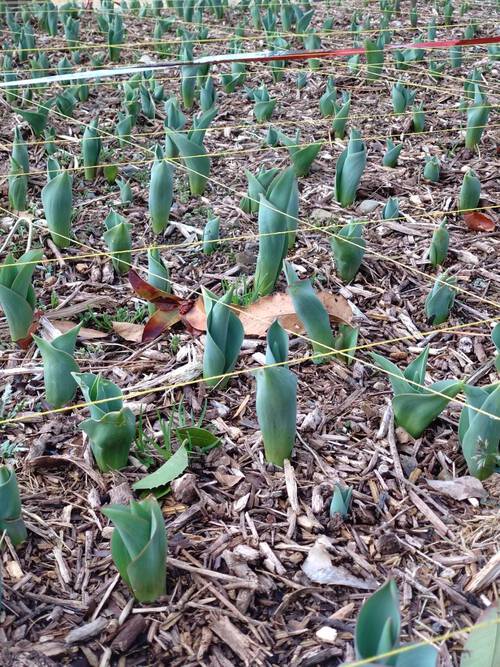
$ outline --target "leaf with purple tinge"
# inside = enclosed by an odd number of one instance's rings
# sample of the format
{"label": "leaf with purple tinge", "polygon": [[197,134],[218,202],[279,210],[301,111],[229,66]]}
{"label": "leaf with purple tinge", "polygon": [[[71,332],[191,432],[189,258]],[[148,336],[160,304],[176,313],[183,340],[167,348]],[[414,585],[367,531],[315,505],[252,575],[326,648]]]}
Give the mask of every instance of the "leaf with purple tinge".
{"label": "leaf with purple tinge", "polygon": [[158,309],[154,313],[149,319],[144,328],[142,336],[142,342],[147,342],[152,341],[181,320],[178,308],[172,310],[166,311]]}
{"label": "leaf with purple tinge", "polygon": [[145,299],[163,311],[175,310],[183,300],[182,298],[170,293],[164,291],[155,287],[141,278],[134,269],[130,269],[128,276],[130,284],[138,296]]}

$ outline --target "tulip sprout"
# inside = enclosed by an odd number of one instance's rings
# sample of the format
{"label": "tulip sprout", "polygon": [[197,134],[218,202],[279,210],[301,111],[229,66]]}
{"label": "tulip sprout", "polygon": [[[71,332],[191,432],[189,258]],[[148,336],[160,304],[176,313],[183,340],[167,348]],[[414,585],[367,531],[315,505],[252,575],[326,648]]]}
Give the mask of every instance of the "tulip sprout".
{"label": "tulip sprout", "polygon": [[335,179],[335,198],[342,206],[347,207],[351,205],[355,199],[359,183],[365,169],[366,163],[366,148],[364,143],[358,130],[352,129],[347,147],[340,156],[337,161]]}
{"label": "tulip sprout", "polygon": [[490,109],[487,98],[482,92],[478,84],[474,85],[474,100],[467,112],[467,123],[465,144],[468,149],[472,149],[480,143],[482,135],[487,125],[489,116]]}
{"label": "tulip sprout", "polygon": [[456,295],[456,291],[455,287],[457,282],[455,277],[449,276],[443,272],[436,280],[432,288],[425,301],[425,313],[429,324],[436,326],[447,321],[450,312],[455,300]]}
{"label": "tulip sprout", "polygon": [[7,255],[3,265],[0,265],[0,304],[7,320],[12,341],[17,343],[22,347],[26,347],[31,340],[30,331],[33,319],[36,298],[34,289],[31,283],[32,275],[36,267],[36,263],[42,259],[43,254],[41,250],[30,250],[18,258],[17,262],[11,254]]}
{"label": "tulip sprout", "polygon": [[423,102],[419,105],[414,105],[412,113],[412,128],[415,133],[419,133],[424,131],[425,125],[425,113],[423,109]]}
{"label": "tulip sprout", "polygon": [[296,176],[306,176],[309,172],[312,164],[319,152],[322,146],[322,142],[301,145],[301,138],[300,129],[297,129],[296,134],[294,138],[290,138],[280,131],[277,131],[278,140],[287,147],[293,166]]}
{"label": "tulip sprout", "polygon": [[210,171],[210,158],[206,155],[206,151],[200,140],[194,137],[191,139],[177,132],[172,132],[170,138],[175,146],[187,169],[191,194],[195,196],[203,195]]}
{"label": "tulip sprout", "polygon": [[127,273],[131,265],[132,256],[131,255],[131,237],[130,232],[132,225],[126,221],[124,217],[112,210],[106,218],[104,222],[106,229],[103,237],[108,247],[112,254],[112,261],[114,268],[118,274],[123,275]]}
{"label": "tulip sprout", "polygon": [[27,538],[27,533],[21,512],[21,503],[17,481],[15,473],[12,469],[5,465],[0,465],[0,545],[3,543],[2,536],[4,530],[14,546],[16,547],[22,544]]}
{"label": "tulip sprout", "polygon": [[71,402],[76,394],[77,384],[72,374],[80,372],[74,356],[76,341],[81,325],[77,325],[65,333],[58,336],[51,341],[36,336],[32,336],[42,356],[44,369],[44,383],[46,400],[49,405],[57,409]]}
{"label": "tulip sprout", "polygon": [[349,514],[352,500],[352,494],[353,488],[337,483],[334,487],[334,491],[330,505],[329,512],[330,516],[333,517],[337,514],[343,518],[347,518]]}
{"label": "tulip sprout", "polygon": [[257,213],[259,209],[260,197],[261,194],[266,195],[274,179],[281,171],[277,168],[273,168],[268,170],[261,169],[254,175],[246,169],[245,172],[248,182],[247,196],[242,198],[240,202],[240,206],[245,213]]}
{"label": "tulip sprout", "polygon": [[167,226],[172,205],[173,189],[173,184],[172,167],[165,161],[161,147],[157,146],[155,150],[155,160],[151,169],[148,200],[153,233],[158,234],[163,232]]}
{"label": "tulip sprout", "polygon": [[366,242],[363,238],[363,224],[352,221],[341,227],[331,239],[331,243],[336,271],[340,277],[345,283],[349,283],[354,279],[358,272],[365,252]]}
{"label": "tulip sprout", "polygon": [[111,520],[115,526],[111,540],[111,551],[113,560],[122,578],[139,602],[153,602],[166,593],[166,572],[167,538],[162,512],[157,500],[153,496],[140,501],[132,501],[128,507],[123,505],[111,505],[102,509],[103,514]]}
{"label": "tulip sprout", "polygon": [[94,118],[86,128],[83,135],[82,148],[82,152],[84,168],[84,174],[85,180],[90,181],[94,180],[97,174],[97,164],[98,166],[102,146],[102,142],[99,136],[98,124],[98,120]]}
{"label": "tulip sprout", "polygon": [[265,84],[253,90],[252,92],[255,103],[253,113],[258,123],[269,121],[272,115],[277,102],[276,98],[270,98],[269,93]]}
{"label": "tulip sprout", "polygon": [[385,204],[382,210],[382,219],[387,220],[396,220],[400,218],[399,203],[399,199],[396,197],[390,197]]}
{"label": "tulip sprout", "polygon": [[[292,452],[296,434],[297,391],[297,377],[284,365],[277,365],[256,371],[257,390],[256,397],[256,409],[259,425],[263,438],[266,461],[282,467],[285,459],[290,459]],[[288,336],[277,320],[270,327],[267,334],[266,364],[285,364],[288,357]]]}
{"label": "tulip sprout", "polygon": [[333,104],[333,113],[334,117],[332,123],[332,129],[336,138],[343,139],[345,135],[345,128],[349,116],[351,101],[351,97],[349,93],[344,93],[342,96],[341,103],[339,103],[335,100]]}
{"label": "tulip sprout", "polygon": [[73,198],[72,191],[73,179],[66,170],[56,172],[53,168],[57,162],[55,161],[50,162],[51,158],[49,158],[49,164],[51,168],[49,172],[49,181],[44,187],[41,194],[42,203],[44,210],[45,217],[50,234],[55,245],[60,248],[65,248],[69,246],[71,242],[71,223],[73,212]]}
{"label": "tulip sprout", "polygon": [[399,115],[404,113],[408,107],[412,105],[415,99],[416,91],[410,90],[400,81],[392,86],[392,101],[394,112]]}
{"label": "tulip sprout", "polygon": [[393,168],[397,166],[400,153],[403,149],[403,144],[399,144],[395,145],[392,139],[387,139],[387,149],[382,160],[383,167],[389,167]]}
{"label": "tulip sprout", "polygon": [[365,48],[367,63],[367,81],[373,81],[379,79],[382,73],[384,58],[384,42],[380,38],[376,41],[367,39],[364,44]]}
{"label": "tulip sprout", "polygon": [[219,238],[219,233],[220,221],[219,217],[210,216],[205,226],[203,234],[203,250],[204,254],[211,254],[217,249],[218,243],[216,242]]}
{"label": "tulip sprout", "polygon": [[485,387],[465,386],[464,390],[468,403],[462,410],[459,423],[458,435],[464,457],[470,474],[481,480],[486,479],[499,469],[500,455],[500,382]]}
{"label": "tulip sprout", "polygon": [[120,203],[123,205],[127,205],[131,203],[133,198],[133,195],[131,187],[128,181],[124,179],[118,178],[116,182],[119,188],[120,196]]}
{"label": "tulip sprout", "polygon": [[466,213],[476,209],[480,201],[481,185],[479,180],[475,173],[472,169],[469,169],[464,176],[459,196],[459,211],[462,213]]}
{"label": "tulip sprout", "polygon": [[282,268],[282,263],[288,249],[295,239],[296,219],[298,203],[298,190],[295,176],[293,170],[289,169],[282,172],[272,182],[267,193],[267,198],[260,193],[259,220],[259,249],[254,280],[254,293],[259,296],[270,294],[273,290]]}
{"label": "tulip sprout", "polygon": [[449,241],[449,233],[446,227],[447,221],[445,218],[442,223],[434,231],[429,252],[429,258],[431,265],[435,268],[439,265],[443,265],[448,253]]}
{"label": "tulip sprout", "polygon": [[400,638],[401,622],[398,590],[396,584],[393,580],[389,580],[377,591],[366,600],[359,614],[356,625],[355,638],[356,657],[363,662],[373,658],[381,665],[402,665],[424,667],[436,667],[438,659],[438,650],[430,644],[419,645],[398,654],[394,657],[377,657],[396,650],[400,647]]}
{"label": "tulip sprout", "polygon": [[453,398],[463,389],[464,382],[454,380],[445,380],[434,383],[428,388],[424,386],[429,348],[428,345],[415,360],[403,371],[390,361],[377,353],[371,353],[372,358],[377,366],[388,373],[394,396],[392,400],[392,405],[397,424],[401,426],[414,438],[419,438],[425,430],[439,415]]}
{"label": "tulip sprout", "polygon": [[89,403],[90,418],[81,423],[79,428],[87,434],[90,440],[92,451],[99,469],[103,472],[122,469],[127,465],[130,447],[135,437],[135,417],[129,408],[123,406],[122,391],[112,382],[92,373],[73,373],[73,377],[83,393],[85,401]]}
{"label": "tulip sprout", "polygon": [[313,362],[319,364],[325,360],[322,355],[330,355],[335,348],[335,340],[330,326],[329,315],[322,303],[315,293],[310,280],[300,280],[291,264],[285,261],[284,270],[288,285],[288,292],[291,296],[295,311],[299,319],[303,324],[312,343],[314,354]]}
{"label": "tulip sprout", "polygon": [[228,377],[219,377],[229,373],[234,369],[244,336],[243,327],[237,315],[231,308],[232,291],[228,291],[224,296],[219,299],[210,291],[204,288],[203,295],[207,321],[207,331],[203,362],[203,376],[208,386],[220,389],[224,388],[228,381]]}
{"label": "tulip sprout", "polygon": [[322,116],[333,116],[335,112],[335,106],[337,95],[336,87],[334,78],[330,75],[327,80],[326,87],[325,91],[321,97],[319,103],[320,108],[320,112]]}
{"label": "tulip sprout", "polygon": [[10,205],[14,211],[25,211],[27,207],[27,196],[28,180],[27,175],[24,171],[23,167],[11,156],[10,165],[10,169],[8,177],[8,196]]}
{"label": "tulip sprout", "polygon": [[424,178],[432,182],[438,182],[440,175],[440,162],[438,156],[430,156],[425,158],[425,161],[423,173]]}

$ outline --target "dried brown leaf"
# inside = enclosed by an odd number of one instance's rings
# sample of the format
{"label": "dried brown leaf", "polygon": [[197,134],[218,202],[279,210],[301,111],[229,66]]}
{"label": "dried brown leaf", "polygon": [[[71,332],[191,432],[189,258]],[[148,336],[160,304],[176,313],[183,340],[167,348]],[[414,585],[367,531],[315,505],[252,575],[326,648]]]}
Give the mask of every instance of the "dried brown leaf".
{"label": "dried brown leaf", "polygon": [[[299,334],[305,333],[305,331],[295,312],[291,297],[284,293],[278,293],[273,295],[264,297],[253,303],[240,314],[240,318],[247,336],[264,337],[270,325],[278,318],[282,326],[289,331]],[[332,321],[350,324],[353,317],[352,311],[346,299],[341,296],[324,291],[317,294],[319,298],[325,307]]]}
{"label": "dried brown leaf", "polygon": [[[105,338],[108,336],[108,333],[104,332],[91,328],[82,327],[79,332],[78,338],[82,340],[91,340]],[[76,323],[74,322],[63,320],[51,320],[51,324],[63,334],[76,326]]]}
{"label": "dried brown leaf", "polygon": [[119,336],[125,340],[133,342],[142,342],[142,338],[144,330],[144,325],[135,323],[113,321],[112,324],[114,332]]}
{"label": "dried brown leaf", "polygon": [[495,222],[489,217],[483,213],[476,211],[472,211],[474,212],[464,213],[463,216],[469,230],[474,231],[485,231],[490,232],[495,230]]}
{"label": "dried brown leaf", "polygon": [[471,476],[466,476],[450,480],[425,480],[432,490],[443,495],[448,496],[457,500],[465,500],[469,498],[480,498],[484,497],[488,494],[483,487],[481,481]]}

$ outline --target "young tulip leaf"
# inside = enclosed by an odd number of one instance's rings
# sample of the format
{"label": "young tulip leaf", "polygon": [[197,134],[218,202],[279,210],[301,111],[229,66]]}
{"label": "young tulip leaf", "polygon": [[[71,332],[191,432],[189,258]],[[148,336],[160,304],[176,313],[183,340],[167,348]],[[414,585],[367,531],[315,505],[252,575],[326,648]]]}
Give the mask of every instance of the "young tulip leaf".
{"label": "young tulip leaf", "polygon": [[154,472],[144,477],[133,484],[132,487],[135,490],[149,490],[166,485],[183,474],[188,465],[188,453],[185,445],[183,443],[172,456],[159,468]]}
{"label": "young tulip leaf", "polygon": [[77,338],[81,325],[77,325],[65,333],[50,341],[38,337],[34,335],[32,336],[42,356],[44,368],[44,381],[46,400],[51,407],[58,408],[64,406],[72,400],[76,393],[77,385],[72,373],[79,373],[79,366],[74,359],[74,352]]}
{"label": "young tulip leaf", "polygon": [[334,257],[334,262],[336,271],[343,281],[347,283],[352,281],[358,272],[362,262],[363,257],[365,253],[366,243],[363,237],[363,226],[353,221],[340,228],[331,239],[331,245]]}
{"label": "young tulip leaf", "polygon": [[[290,459],[296,435],[296,421],[297,401],[296,396],[297,378],[286,366],[273,366],[256,371],[257,390],[256,399],[256,409],[259,425],[263,438],[266,461],[282,467],[285,459]],[[266,364],[275,364],[284,363],[288,357],[288,336],[277,320],[269,328],[267,338]]]}
{"label": "young tulip leaf", "polygon": [[214,252],[219,245],[216,241],[219,239],[219,235],[220,217],[210,217],[205,226],[203,234],[203,252],[206,254],[210,254]]}
{"label": "young tulip leaf", "polygon": [[149,209],[153,231],[156,235],[162,233],[168,224],[173,195],[173,184],[172,167],[165,161],[161,148],[157,146],[155,152],[155,160],[151,170],[148,201]]}
{"label": "young tulip leaf", "polygon": [[[464,407],[460,418],[459,429],[459,438],[464,456],[470,473],[479,479],[484,480],[494,473],[498,468],[500,440],[500,383],[486,388],[481,388],[465,386],[464,391],[471,407]],[[479,408],[480,412],[472,408]]]}
{"label": "young tulip leaf", "polygon": [[394,168],[397,166],[398,159],[404,145],[402,144],[395,145],[391,139],[387,139],[386,145],[387,149],[383,157],[383,166]]}
{"label": "young tulip leaf", "polygon": [[480,199],[481,185],[474,171],[470,169],[465,173],[460,191],[459,200],[459,211],[462,213],[466,213],[474,210],[478,205]]}
{"label": "young tulip leaf", "polygon": [[254,279],[254,291],[256,295],[263,296],[272,293],[281,270],[282,263],[287,251],[288,230],[287,219],[284,213],[273,206],[264,196],[260,194],[259,218],[258,222],[259,228],[259,249]]}
{"label": "young tulip leaf", "polygon": [[110,251],[113,253],[112,260],[113,265],[118,274],[123,275],[129,271],[132,259],[131,252],[131,237],[130,232],[132,225],[126,222],[125,218],[114,211],[111,211],[105,220],[105,226],[107,231],[104,233],[103,237]]}
{"label": "young tulip leaf", "polygon": [[455,397],[463,388],[463,382],[452,380],[446,380],[432,384],[429,388],[434,392],[438,392],[446,396],[441,396],[435,393],[427,392],[420,393],[400,394],[393,397],[393,405],[394,413],[397,423],[403,427],[412,437],[417,438],[421,436],[424,431],[441,413],[446,407],[451,399]]}
{"label": "young tulip leaf", "polygon": [[346,519],[350,512],[350,507],[352,499],[352,488],[344,486],[340,484],[335,484],[334,491],[330,505],[329,513],[332,518],[337,514]]}
{"label": "young tulip leaf", "polygon": [[477,620],[476,627],[473,627],[465,644],[464,649],[461,655],[460,667],[495,667],[500,664],[500,600],[484,610]]}
{"label": "young tulip leaf", "polygon": [[400,219],[399,203],[399,199],[396,197],[390,197],[385,204],[382,210],[382,218],[385,220],[396,220]]}
{"label": "young tulip leaf", "polygon": [[24,254],[16,261],[11,254],[7,255],[3,265],[0,265],[0,303],[8,324],[12,340],[25,348],[31,339],[30,330],[33,320],[36,296],[31,281],[32,275],[36,267],[36,263],[42,259],[43,254],[41,250],[31,250]]}
{"label": "young tulip leaf", "polygon": [[82,152],[84,167],[84,174],[85,180],[94,180],[97,174],[97,165],[99,164],[99,160],[102,147],[102,141],[99,134],[98,125],[98,120],[94,119],[87,125],[83,135],[82,146]]}
{"label": "young tulip leaf", "polygon": [[439,325],[447,321],[455,300],[456,295],[456,291],[455,287],[457,282],[455,277],[448,276],[444,272],[436,280],[432,288],[425,301],[425,313],[429,323],[434,326]]}
{"label": "young tulip leaf", "polygon": [[400,629],[401,625],[399,605],[399,596],[395,580],[389,580],[377,591],[366,600],[360,611],[356,625],[355,638],[356,655],[360,659],[367,659],[391,651],[399,646]]}
{"label": "young tulip leaf", "polygon": [[449,244],[449,233],[446,227],[447,221],[445,218],[444,221],[437,228],[434,232],[433,235],[429,252],[429,261],[434,268],[443,264],[447,257]]}
{"label": "young tulip leaf", "polygon": [[203,375],[208,386],[222,388],[227,384],[228,378],[218,377],[229,373],[234,369],[244,336],[243,327],[238,317],[230,307],[232,292],[228,291],[224,296],[219,299],[207,289],[202,289],[207,320],[207,328],[205,348],[203,362]]}
{"label": "young tulip leaf", "polygon": [[366,148],[359,131],[352,129],[347,147],[338,159],[336,164],[335,185],[335,198],[344,207],[350,206],[354,202],[359,183],[366,166]]}
{"label": "young tulip leaf", "polygon": [[0,465],[0,542],[4,542],[1,539],[4,530],[14,546],[18,546],[26,540],[27,534],[21,511],[21,504],[17,479],[14,471],[5,465]]}
{"label": "young tulip leaf", "polygon": [[288,285],[288,292],[291,297],[297,316],[303,324],[312,343],[314,354],[313,360],[315,364],[321,363],[325,360],[322,354],[331,354],[335,348],[335,340],[330,325],[328,313],[316,294],[309,280],[299,280],[291,264],[285,261],[284,269]]}
{"label": "young tulip leaf", "polygon": [[73,210],[73,201],[72,188],[73,182],[72,178],[66,170],[55,175],[44,187],[41,194],[45,217],[52,239],[55,245],[60,248],[65,248],[69,246],[71,242],[71,222]]}
{"label": "young tulip leaf", "polygon": [[478,84],[475,85],[474,99],[473,103],[469,108],[467,112],[467,123],[465,144],[468,149],[472,149],[480,143],[482,135],[487,125],[489,116],[490,108],[486,96],[482,93]]}
{"label": "young tulip leaf", "polygon": [[157,500],[152,497],[138,502],[132,501],[129,507],[121,505],[110,505],[102,510],[103,514],[109,518],[115,525],[111,542],[111,549],[113,560],[122,578],[139,602],[152,602],[166,593],[166,571],[167,537],[162,512]]}
{"label": "young tulip leaf", "polygon": [[415,438],[420,437],[424,431],[439,415],[453,398],[463,389],[464,383],[459,381],[451,380],[445,380],[433,384],[427,389],[424,385],[427,361],[429,350],[428,345],[421,353],[403,372],[397,366],[387,359],[375,353],[371,353],[372,358],[377,366],[387,373],[393,390],[394,396],[392,401],[396,422]]}
{"label": "young tulip leaf", "polygon": [[92,451],[99,469],[105,472],[111,470],[121,469],[127,465],[130,447],[135,437],[135,417],[129,408],[123,407],[122,394],[120,389],[113,383],[91,373],[73,373],[73,377],[83,393],[86,402],[90,403],[89,407],[91,417],[80,424],[79,428],[87,434],[90,440]]}
{"label": "young tulip leaf", "polygon": [[376,41],[368,39],[364,43],[367,62],[367,81],[373,81],[379,78],[382,74],[384,58],[384,44],[379,40]]}
{"label": "young tulip leaf", "polygon": [[194,196],[199,196],[203,194],[208,178],[210,170],[210,159],[206,154],[205,148],[201,145],[187,138],[185,135],[175,132],[170,135],[185,165],[188,175],[191,193]]}
{"label": "young tulip leaf", "polygon": [[439,159],[435,156],[427,157],[425,163],[423,173],[424,178],[432,182],[438,182],[440,175],[440,164]]}

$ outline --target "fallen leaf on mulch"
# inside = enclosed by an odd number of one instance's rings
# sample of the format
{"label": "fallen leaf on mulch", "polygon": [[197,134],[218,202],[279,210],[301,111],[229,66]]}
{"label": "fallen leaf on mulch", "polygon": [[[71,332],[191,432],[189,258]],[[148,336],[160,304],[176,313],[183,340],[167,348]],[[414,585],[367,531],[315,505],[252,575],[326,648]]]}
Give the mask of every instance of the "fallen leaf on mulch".
{"label": "fallen leaf on mulch", "polygon": [[332,564],[330,555],[325,547],[319,538],[311,548],[306,559],[302,565],[302,570],[311,581],[321,584],[331,584],[341,586],[346,586],[366,590],[371,590],[377,587],[374,581],[360,579],[354,576],[345,567],[337,567]]}
{"label": "fallen leaf on mulch", "polygon": [[474,212],[464,213],[463,216],[469,230],[474,231],[486,231],[490,232],[495,230],[495,222],[491,218],[484,214],[475,210]]}
{"label": "fallen leaf on mulch", "polygon": [[450,480],[425,480],[433,491],[450,497],[457,500],[465,500],[471,498],[481,498],[487,496],[487,493],[483,487],[481,481],[471,476],[466,476]]}
{"label": "fallen leaf on mulch", "polygon": [[196,330],[201,331],[194,326],[184,316],[191,311],[197,302],[192,300],[185,299],[157,288],[141,278],[134,269],[130,269],[128,276],[130,284],[134,290],[139,296],[158,308],[151,316],[143,329],[142,334],[141,341],[145,342],[153,340],[163,333],[171,328],[175,324],[182,320],[188,329],[194,334]]}
{"label": "fallen leaf on mulch", "polygon": [[144,325],[134,323],[113,321],[112,323],[113,331],[118,335],[125,340],[133,342],[142,342],[142,338],[144,330]]}
{"label": "fallen leaf on mulch", "polygon": [[[269,296],[263,297],[249,306],[239,315],[247,336],[254,336],[261,337],[265,336],[270,325],[277,318],[285,329],[298,333],[304,333],[304,329],[297,316],[290,295],[283,293],[279,293]],[[353,315],[346,298],[324,291],[317,294],[327,311],[331,320],[342,323],[351,324]]]}
{"label": "fallen leaf on mulch", "polygon": [[[284,328],[295,333],[304,333],[305,331],[295,312],[291,297],[284,293],[278,293],[273,295],[262,297],[247,307],[235,307],[235,311],[243,325],[246,336],[255,337],[264,337],[271,325],[277,317]],[[317,295],[325,307],[331,319],[336,322],[350,324],[353,318],[353,313],[346,299],[341,296],[324,291]],[[206,330],[206,317],[202,298],[200,297],[193,306],[183,317],[193,328],[202,331]]]}
{"label": "fallen leaf on mulch", "polygon": [[156,310],[149,319],[143,329],[142,338],[143,343],[153,340],[163,333],[171,328],[174,324],[178,323],[181,319],[178,308],[166,311],[162,310]]}
{"label": "fallen leaf on mulch", "polygon": [[[82,340],[88,340],[99,339],[107,337],[109,333],[103,332],[95,329],[83,327],[79,330],[78,338]],[[51,320],[51,324],[56,328],[63,334],[76,326],[76,323],[74,322],[63,320]]]}
{"label": "fallen leaf on mulch", "polygon": [[[158,309],[148,321],[142,331],[142,338],[138,339],[140,329],[129,330],[125,327],[118,329],[113,325],[115,332],[127,340],[147,342],[156,338],[181,320],[193,333],[206,331],[206,317],[203,299],[201,296],[194,301],[181,298],[158,289],[143,280],[132,268],[128,274],[131,285],[137,294],[155,305]],[[259,299],[245,308],[234,306],[234,311],[239,316],[244,328],[245,335],[252,337],[264,337],[271,325],[277,317],[284,329],[301,335],[305,331],[295,312],[291,297],[285,293],[278,293]],[[326,309],[332,321],[340,323],[351,324],[353,317],[351,307],[344,297],[325,291],[316,294]]]}

